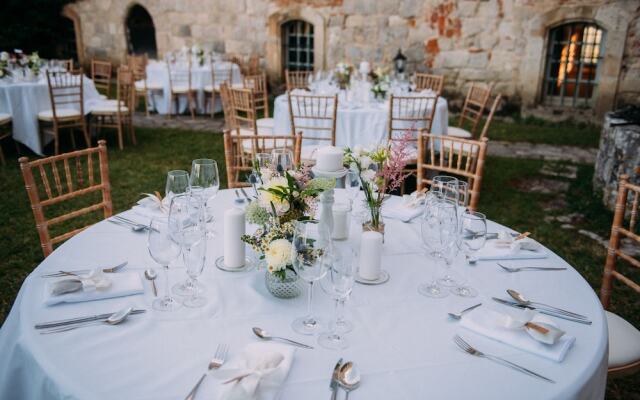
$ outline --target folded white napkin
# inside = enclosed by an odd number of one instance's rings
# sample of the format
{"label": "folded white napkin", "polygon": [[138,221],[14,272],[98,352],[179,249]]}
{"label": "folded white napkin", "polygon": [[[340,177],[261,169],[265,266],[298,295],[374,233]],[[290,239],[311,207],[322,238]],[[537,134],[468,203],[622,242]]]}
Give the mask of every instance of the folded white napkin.
{"label": "folded white napkin", "polygon": [[[251,343],[244,348],[240,355],[233,358],[225,365],[224,369],[218,371],[215,376],[220,379],[218,400],[268,400],[277,398],[280,387],[286,378],[291,367],[295,349],[290,346],[262,343]],[[243,375],[241,380],[225,384],[223,382]]]}
{"label": "folded white napkin", "polygon": [[110,283],[109,285],[104,285],[103,282],[93,282],[93,285],[83,283],[83,288],[75,292],[58,295],[53,295],[52,290],[59,281],[67,279],[75,279],[75,277],[69,276],[55,281],[49,282],[45,285],[44,301],[45,305],[49,306],[64,303],[72,303],[96,300],[120,297],[144,293],[143,285],[139,274],[135,272],[120,272],[107,275]]}
{"label": "folded white napkin", "polygon": [[136,214],[144,218],[139,220],[134,217],[130,218],[138,222],[144,224],[148,224],[152,218],[156,219],[168,217],[169,206],[167,204],[161,209],[158,204],[149,198],[145,198],[140,200],[137,205],[133,206],[131,210]]}
{"label": "folded white napkin", "polygon": [[410,195],[405,195],[400,202],[394,198],[394,201],[389,201],[383,204],[382,213],[383,217],[400,220],[404,222],[410,222],[410,221],[423,213],[424,207],[425,194],[421,192],[415,192]]}
{"label": "folded white napkin", "polygon": [[507,245],[497,240],[487,240],[484,247],[475,254],[478,260],[508,260],[531,259],[541,259],[549,257],[547,251],[537,242],[529,238],[525,238],[511,243]]}
{"label": "folded white napkin", "polygon": [[[559,338],[556,343],[552,345],[546,344],[536,340],[528,333],[523,329],[512,329],[504,326],[504,322],[505,318],[504,314],[485,308],[479,308],[474,310],[461,319],[461,326],[472,331],[503,343],[539,356],[558,362],[562,362],[571,347],[575,341],[575,337],[566,334]],[[538,322],[550,325],[555,326],[554,322],[540,314],[536,314],[533,318],[530,318],[531,322]],[[516,316],[515,319],[528,319]]]}

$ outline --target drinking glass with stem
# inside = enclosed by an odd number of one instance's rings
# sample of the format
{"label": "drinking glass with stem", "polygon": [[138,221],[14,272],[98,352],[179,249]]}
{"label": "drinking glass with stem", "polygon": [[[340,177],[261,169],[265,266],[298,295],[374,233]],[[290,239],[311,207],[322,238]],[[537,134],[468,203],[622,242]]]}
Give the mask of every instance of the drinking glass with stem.
{"label": "drinking glass with stem", "polygon": [[441,298],[446,297],[448,293],[438,282],[436,278],[438,263],[443,259],[450,233],[448,229],[443,229],[445,224],[450,224],[455,218],[455,212],[453,206],[441,199],[441,194],[436,194],[432,200],[426,203],[424,213],[421,220],[421,236],[427,255],[434,260],[436,265],[431,274],[432,278],[430,282],[422,284],[418,287],[418,292],[425,296],[435,298]]}
{"label": "drinking glass with stem", "polygon": [[155,299],[152,304],[153,308],[159,311],[172,311],[181,307],[181,303],[176,298],[172,297],[169,288],[169,264],[177,258],[180,254],[181,249],[179,244],[175,239],[170,230],[168,222],[161,218],[155,218],[151,220],[148,231],[148,240],[147,242],[149,254],[155,262],[162,266],[165,272],[165,294],[160,298]]}
{"label": "drinking glass with stem", "polygon": [[284,175],[285,172],[294,169],[294,159],[293,154],[290,149],[282,148],[277,148],[273,149],[271,154],[272,158],[271,162],[273,166],[279,174]]}
{"label": "drinking glass with stem", "polygon": [[203,205],[204,209],[204,215],[206,226],[206,233],[208,238],[215,238],[215,228],[214,207],[213,202],[219,190],[220,182],[218,167],[216,161],[212,159],[194,159],[192,163],[190,178],[190,190],[193,195],[199,198]]}
{"label": "drinking glass with stem", "polygon": [[205,223],[197,223],[183,227],[181,234],[183,244],[182,252],[187,274],[191,282],[192,289],[190,295],[184,301],[184,306],[195,308],[203,307],[207,303],[207,299],[202,293],[204,291],[199,289],[198,278],[203,271],[205,265],[207,242]]}
{"label": "drinking glass with stem", "polygon": [[[473,257],[471,255],[481,249],[484,245],[486,241],[487,226],[485,215],[481,213],[467,210],[462,214],[461,221],[461,236],[462,248],[467,260]],[[453,294],[463,297],[477,297],[477,290],[467,285],[462,284],[451,289]]]}
{"label": "drinking glass with stem", "polygon": [[176,195],[186,193],[189,189],[189,175],[187,171],[181,170],[172,170],[167,173],[167,176],[165,190],[165,197],[170,204],[172,198]]}
{"label": "drinking glass with stem", "polygon": [[326,273],[326,265],[324,259],[326,257],[331,245],[330,235],[325,226],[320,224],[314,220],[307,221],[296,221],[293,238],[291,259],[294,270],[301,279],[309,283],[307,311],[307,315],[294,320],[292,324],[293,330],[301,334],[312,335],[318,333],[322,325],[320,320],[313,315],[312,307],[314,283],[323,277]]}

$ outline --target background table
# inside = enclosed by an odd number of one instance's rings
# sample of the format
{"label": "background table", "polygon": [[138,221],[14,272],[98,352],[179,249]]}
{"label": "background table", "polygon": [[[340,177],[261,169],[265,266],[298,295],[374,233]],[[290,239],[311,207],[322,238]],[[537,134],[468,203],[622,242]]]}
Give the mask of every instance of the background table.
{"label": "background table", "polygon": [[[353,108],[354,106],[339,99],[336,126],[336,146],[343,147],[348,146],[352,148],[357,145],[368,147],[373,144],[384,143],[388,140],[389,101],[373,102]],[[287,98],[287,94],[278,96],[275,100],[274,111],[274,134],[289,134],[291,130],[291,124]],[[432,125],[432,133],[440,135],[446,135],[448,123],[448,111],[446,98],[439,97]],[[305,140],[305,144],[310,143]],[[318,135],[317,131],[313,134]]]}
{"label": "background table", "polygon": [[[46,143],[42,143],[42,139],[38,129],[38,121],[37,116],[39,112],[51,109],[51,104],[48,87],[46,77],[35,82],[21,82],[9,83],[0,79],[0,112],[10,114],[13,120],[13,139],[25,145],[39,155],[43,155],[43,148]],[[100,95],[91,79],[85,76],[83,80],[84,92],[84,110],[85,114],[89,113],[93,104],[101,99]],[[45,138],[52,140],[52,136],[46,134]]]}
{"label": "background table", "polygon": [[[264,286],[264,272],[231,273],[218,270],[212,264],[222,253],[221,236],[209,241],[207,266],[202,277],[210,302],[204,309],[162,313],[151,310],[152,289],[146,280],[144,295],[86,303],[45,307],[42,303],[45,280],[39,275],[63,268],[110,265],[128,259],[126,270],[142,273],[145,268],[158,267],[147,253],[145,233],[134,233],[118,225],[103,221],[64,243],[25,280],[9,316],[0,332],[0,399],[183,399],[205,369],[219,342],[231,344],[230,357],[237,356],[246,344],[258,340],[250,330],[254,326],[316,346],[314,350],[297,349],[291,369],[279,399],[327,399],[330,373],[338,357],[356,361],[364,374],[361,387],[350,395],[354,399],[507,399],[603,399],[607,366],[607,328],[603,310],[594,292],[575,269],[551,273],[505,273],[493,262],[454,266],[482,293],[478,298],[465,299],[451,295],[444,299],[429,299],[417,293],[418,284],[430,278],[434,264],[421,253],[420,224],[387,219],[383,266],[392,275],[389,282],[380,286],[355,285],[346,313],[356,328],[347,336],[352,345],[342,352],[326,350],[316,345],[316,338],[293,333],[290,322],[306,312],[306,294],[287,301],[270,296]],[[528,296],[590,316],[594,325],[588,326],[556,319],[559,326],[578,339],[563,363],[555,363],[469,332],[445,316],[448,311],[456,311],[480,301],[487,307],[505,310],[490,300],[491,296],[506,297],[505,288],[517,289]],[[41,335],[32,328],[36,322],[114,311],[129,305],[149,309],[148,314],[134,316],[119,326],[97,326],[51,335]],[[505,357],[558,381],[554,385],[459,351],[451,339],[457,332],[485,352]],[[313,307],[325,319],[332,315],[331,301],[316,287]],[[234,193],[226,189],[218,194],[217,222],[233,203]],[[212,389],[213,375],[205,381],[197,398],[215,399]],[[553,253],[548,259],[535,261],[535,265],[569,266]],[[181,267],[171,270],[172,284],[187,277]],[[357,246],[359,228],[352,223],[352,245]],[[500,227],[491,222],[488,227],[493,232]],[[343,190],[336,190],[336,198],[344,197]],[[164,288],[161,272],[157,288]],[[223,230],[222,221],[217,225],[218,236]]]}
{"label": "background table", "polygon": [[[148,63],[146,68],[148,85],[162,86],[164,91],[150,91],[149,98],[149,106],[160,114],[167,114],[170,107],[170,93],[169,74],[166,61],[157,61]],[[210,65],[206,64],[202,66],[193,65],[191,73],[192,83],[192,88],[197,90],[197,111],[200,113],[210,112],[210,109],[205,111],[204,102],[204,87],[212,84],[211,79],[212,77]],[[227,74],[229,69],[232,69],[232,84],[242,84],[242,76],[238,65],[228,62],[214,62],[214,69],[222,73]],[[179,102],[179,112],[182,113],[187,110],[187,105],[186,96],[181,94]],[[171,67],[181,69],[186,72],[187,67],[187,63],[181,64],[179,63]],[[222,110],[219,96],[217,96],[215,107],[216,112]]]}

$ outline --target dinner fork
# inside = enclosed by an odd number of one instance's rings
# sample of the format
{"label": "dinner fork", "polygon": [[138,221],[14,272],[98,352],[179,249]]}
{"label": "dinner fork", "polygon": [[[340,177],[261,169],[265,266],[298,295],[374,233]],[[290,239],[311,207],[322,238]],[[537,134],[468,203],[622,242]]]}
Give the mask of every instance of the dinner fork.
{"label": "dinner fork", "polygon": [[[122,217],[118,215],[114,215],[112,218],[118,221],[130,226],[135,231],[139,231],[148,229],[148,226],[144,224],[138,223],[129,219]],[[110,221],[114,222],[116,221],[112,220]]]}
{"label": "dinner fork", "polygon": [[[55,273],[45,274],[40,277],[46,278],[51,277],[74,276],[91,272],[91,269],[83,269],[85,270],[64,271],[62,270]],[[126,261],[122,263],[113,267],[107,268],[102,269],[102,272],[107,273],[114,273],[125,267],[129,263]]]}
{"label": "dinner fork", "polygon": [[229,345],[225,344],[219,344],[217,347],[216,352],[214,356],[211,360],[208,366],[208,371],[203,374],[191,391],[184,400],[194,400],[196,395],[197,391],[207,375],[209,371],[215,370],[221,367],[225,363],[229,348]]}
{"label": "dinner fork", "polygon": [[483,353],[470,345],[459,336],[455,334],[454,341],[457,346],[467,353],[472,355],[491,360],[499,364],[510,367],[518,371],[537,378],[547,381],[551,383],[556,383],[554,381],[523,367],[499,357]]}
{"label": "dinner fork", "polygon": [[510,273],[512,273],[524,271],[556,271],[565,270],[568,268],[558,267],[537,267],[533,266],[529,267],[508,267],[499,263],[496,264],[501,267],[504,270]]}

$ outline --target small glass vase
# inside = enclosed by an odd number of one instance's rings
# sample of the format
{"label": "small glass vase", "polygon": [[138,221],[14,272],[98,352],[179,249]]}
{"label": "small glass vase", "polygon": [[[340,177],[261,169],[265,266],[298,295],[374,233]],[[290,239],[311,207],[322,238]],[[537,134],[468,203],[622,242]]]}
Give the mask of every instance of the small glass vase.
{"label": "small glass vase", "polygon": [[285,279],[283,280],[268,271],[265,271],[265,284],[269,292],[275,297],[284,299],[295,298],[301,294],[301,289],[298,275],[294,272],[288,269],[286,271]]}

